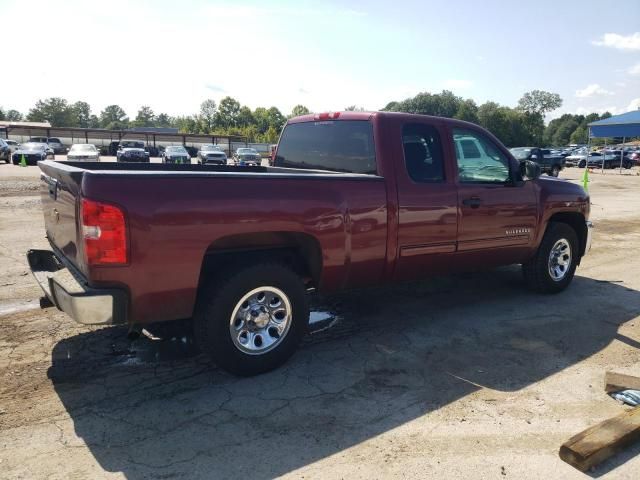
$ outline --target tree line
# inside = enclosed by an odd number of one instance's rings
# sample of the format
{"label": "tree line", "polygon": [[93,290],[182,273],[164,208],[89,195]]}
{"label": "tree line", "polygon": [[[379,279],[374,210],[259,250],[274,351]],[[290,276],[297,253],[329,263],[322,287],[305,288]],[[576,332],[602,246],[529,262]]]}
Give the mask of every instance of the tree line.
{"label": "tree line", "polygon": [[[183,116],[171,116],[165,113],[156,114],[149,105],[140,107],[135,118],[130,119],[120,105],[108,105],[97,115],[93,113],[89,104],[83,101],[69,103],[66,99],[55,97],[40,100],[24,115],[15,110],[0,110],[0,120],[48,122],[55,127],[73,127],[119,129],[138,127],[173,127],[184,133],[246,136],[250,142],[276,143],[280,132],[288,118],[309,113],[309,109],[303,105],[296,105],[286,117],[277,107],[250,109],[228,95],[218,103],[211,99],[201,102],[199,113]],[[437,93],[422,92],[413,97],[388,103],[382,110],[432,115],[454,118],[479,124],[493,133],[508,147],[530,145],[566,145],[570,143],[587,143],[587,123],[611,116],[608,112],[602,114],[577,115],[567,114],[553,120],[545,127],[544,116],[562,106],[562,98],[557,94],[539,90],[524,93],[515,108],[489,101],[478,106],[474,100],[462,98],[447,90]],[[344,110],[363,110],[353,104]]]}

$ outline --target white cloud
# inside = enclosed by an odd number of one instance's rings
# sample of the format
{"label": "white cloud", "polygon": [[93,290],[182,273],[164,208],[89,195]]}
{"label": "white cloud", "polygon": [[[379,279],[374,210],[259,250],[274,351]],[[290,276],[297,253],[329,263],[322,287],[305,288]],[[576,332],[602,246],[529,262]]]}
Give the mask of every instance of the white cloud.
{"label": "white cloud", "polygon": [[608,112],[614,115],[625,112],[623,111],[627,111],[619,108],[615,106],[609,106],[607,107],[579,107],[575,110],[575,114],[583,115],[587,115],[593,113],[604,114],[602,113]]}
{"label": "white cloud", "polygon": [[636,110],[640,109],[640,98],[636,98],[632,100],[631,101],[627,107],[626,111],[629,111]]}
{"label": "white cloud", "polygon": [[640,32],[636,32],[627,36],[614,33],[607,33],[602,36],[600,40],[596,40],[592,42],[594,45],[614,48],[622,50],[640,50]]}
{"label": "white cloud", "polygon": [[597,96],[613,95],[613,92],[607,90],[602,87],[598,84],[591,84],[584,88],[585,89],[580,89],[575,92],[575,96],[579,98],[587,98]]}
{"label": "white cloud", "polygon": [[640,76],[640,63],[637,64],[633,66],[628,69],[628,73],[631,75],[638,76]]}
{"label": "white cloud", "polygon": [[458,90],[470,88],[473,84],[473,82],[469,80],[459,79],[449,79],[444,82],[444,84],[445,88],[452,89],[458,89]]}

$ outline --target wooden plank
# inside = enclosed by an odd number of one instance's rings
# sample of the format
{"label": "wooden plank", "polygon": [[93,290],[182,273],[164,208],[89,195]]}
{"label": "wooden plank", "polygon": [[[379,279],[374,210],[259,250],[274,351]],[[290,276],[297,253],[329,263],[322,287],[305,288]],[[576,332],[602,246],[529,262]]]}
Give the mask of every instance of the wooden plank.
{"label": "wooden plank", "polygon": [[616,391],[624,390],[628,389],[635,390],[640,390],[640,377],[623,374],[612,372],[605,372],[605,391],[608,393]]}
{"label": "wooden plank", "polygon": [[571,438],[561,446],[559,453],[561,459],[580,470],[584,472],[618,452],[631,443],[640,438],[640,408],[635,408],[611,418],[587,429]]}

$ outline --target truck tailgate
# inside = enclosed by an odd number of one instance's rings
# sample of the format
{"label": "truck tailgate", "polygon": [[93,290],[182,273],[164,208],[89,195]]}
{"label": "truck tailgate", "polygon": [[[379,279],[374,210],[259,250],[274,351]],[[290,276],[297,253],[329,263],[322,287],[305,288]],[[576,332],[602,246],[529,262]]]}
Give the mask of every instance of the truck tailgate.
{"label": "truck tailgate", "polygon": [[77,267],[82,270],[82,258],[81,247],[78,243],[79,237],[77,217],[79,210],[78,206],[83,170],[55,162],[38,162],[41,170],[41,195],[46,233],[47,237],[52,245],[61,251],[64,256]]}

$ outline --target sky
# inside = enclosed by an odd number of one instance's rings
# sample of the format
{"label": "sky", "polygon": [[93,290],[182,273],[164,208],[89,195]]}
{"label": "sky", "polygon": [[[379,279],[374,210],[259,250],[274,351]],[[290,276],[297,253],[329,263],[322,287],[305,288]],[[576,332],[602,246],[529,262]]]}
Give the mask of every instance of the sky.
{"label": "sky", "polygon": [[5,63],[0,79],[0,107],[27,112],[38,99],[56,96],[89,102],[95,114],[111,103],[121,105],[132,119],[141,105],[150,105],[155,112],[181,116],[198,112],[201,101],[231,96],[250,108],[276,106],[286,115],[299,103],[315,111],[341,110],[351,105],[377,111],[393,100],[398,101],[425,91],[435,93],[445,89],[480,103],[490,100],[513,107],[524,92],[539,88],[560,94],[565,104],[546,119],[569,113],[605,112],[620,113],[640,107],[640,0],[620,0],[603,7],[603,2],[563,0],[509,1],[492,0],[354,1],[251,1],[21,0],[0,0]]}

